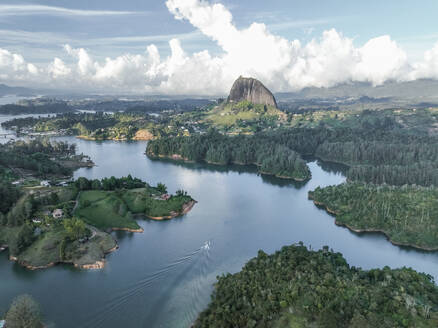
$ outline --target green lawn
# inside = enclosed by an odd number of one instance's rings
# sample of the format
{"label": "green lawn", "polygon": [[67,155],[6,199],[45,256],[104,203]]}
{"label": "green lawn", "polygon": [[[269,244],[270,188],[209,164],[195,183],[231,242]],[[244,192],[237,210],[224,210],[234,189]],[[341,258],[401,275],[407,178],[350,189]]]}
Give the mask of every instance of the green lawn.
{"label": "green lawn", "polygon": [[62,241],[66,236],[64,230],[62,226],[58,226],[44,233],[31,245],[22,252],[19,256],[19,260],[25,262],[34,266],[42,266],[46,265],[50,263],[56,263],[60,261],[60,245]]}
{"label": "green lawn", "polygon": [[128,208],[132,213],[137,214],[142,213],[153,217],[166,216],[170,215],[170,212],[174,211],[178,212],[181,211],[183,204],[189,202],[192,198],[189,196],[172,196],[169,200],[165,201],[160,199],[156,199],[150,196],[148,191],[138,192],[140,191],[127,191],[123,193],[122,198],[125,202]]}
{"label": "green lawn", "polygon": [[[122,228],[133,229],[139,229],[140,227],[134,219],[129,214],[123,201],[112,192],[106,191],[84,191],[80,194],[79,205],[74,214],[82,219],[87,223],[92,225],[100,229]],[[90,203],[88,205],[86,201]]]}
{"label": "green lawn", "polygon": [[139,229],[140,228],[136,221],[132,218],[132,214],[142,214],[153,217],[169,216],[174,212],[180,212],[184,203],[187,203],[193,199],[189,196],[174,196],[167,200],[155,199],[160,194],[153,188],[140,188],[138,189],[115,191],[104,191],[98,190],[88,191],[84,191],[80,194],[79,201],[79,205],[74,214],[82,219],[86,222],[100,229],[117,228]]}

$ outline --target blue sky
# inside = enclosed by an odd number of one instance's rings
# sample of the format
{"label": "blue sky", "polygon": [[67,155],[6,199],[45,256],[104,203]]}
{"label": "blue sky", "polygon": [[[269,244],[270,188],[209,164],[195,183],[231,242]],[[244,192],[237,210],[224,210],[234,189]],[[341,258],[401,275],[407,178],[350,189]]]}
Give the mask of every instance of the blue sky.
{"label": "blue sky", "polygon": [[[58,54],[64,43],[86,48],[95,56],[102,57],[119,55],[128,52],[145,50],[147,44],[154,43],[165,53],[169,51],[167,43],[171,38],[179,34],[194,33],[181,40],[186,51],[197,51],[205,49],[215,52],[221,51],[213,42],[201,34],[187,22],[177,21],[168,11],[164,1],[124,0],[109,0],[77,1],[53,0],[51,1],[2,1],[1,5],[34,5],[51,6],[90,11],[97,11],[95,15],[86,16],[75,13],[54,12],[49,10],[10,10],[6,15],[0,6],[0,19],[1,25],[0,43],[2,47],[23,54],[29,61],[42,62],[51,60],[52,55]],[[438,40],[438,25],[435,20],[438,9],[438,0],[424,0],[420,3],[413,1],[375,1],[327,0],[309,1],[284,0],[270,1],[248,0],[232,1],[220,1],[232,12],[235,23],[238,27],[246,27],[254,22],[266,23],[271,31],[290,40],[295,39],[306,41],[312,38],[318,38],[324,30],[335,28],[346,36],[353,38],[358,45],[373,37],[388,34],[406,50],[410,56],[418,58]],[[100,11],[127,11],[133,14],[109,15],[99,15]],[[23,37],[17,37],[21,31]],[[101,38],[109,38],[106,42]]]}
{"label": "blue sky", "polygon": [[[57,57],[67,65],[76,63],[78,57],[62,49],[66,43],[74,49],[83,48],[93,61],[102,63],[107,57],[116,58],[125,54],[144,54],[148,46],[154,43],[162,58],[171,55],[170,39],[178,39],[183,50],[189,56],[195,53],[207,50],[211,56],[222,56],[225,51],[219,44],[186,17],[182,19],[175,19],[175,14],[170,11],[165,1],[137,0],[75,0],[47,0],[9,1],[0,2],[0,48],[14,54],[21,55],[25,61],[37,67],[48,65]],[[226,11],[232,14],[234,26],[239,30],[245,30],[253,23],[264,23],[269,33],[289,41],[299,40],[303,46],[313,39],[322,42],[323,32],[333,29],[342,36],[351,40],[354,46],[360,48],[372,39],[387,35],[403,50],[410,62],[421,61],[425,52],[433,48],[438,41],[438,25],[435,17],[438,10],[438,0],[425,0],[418,2],[404,0],[370,1],[334,0],[279,0],[275,1],[243,0],[236,1],[225,0],[203,2],[211,7],[216,3],[222,4]],[[195,5],[196,0],[180,0],[178,5],[183,7],[188,4]],[[253,66],[250,71],[258,71]]]}

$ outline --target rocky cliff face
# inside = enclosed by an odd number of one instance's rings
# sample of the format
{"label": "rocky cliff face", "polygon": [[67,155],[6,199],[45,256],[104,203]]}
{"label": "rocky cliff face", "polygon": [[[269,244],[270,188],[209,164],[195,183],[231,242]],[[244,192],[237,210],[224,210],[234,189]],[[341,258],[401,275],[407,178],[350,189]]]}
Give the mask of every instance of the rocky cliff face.
{"label": "rocky cliff face", "polygon": [[246,100],[255,104],[269,105],[277,108],[277,104],[275,99],[272,93],[259,81],[253,78],[249,78],[239,77],[234,83],[231,89],[230,94],[228,98],[228,102],[238,102]]}

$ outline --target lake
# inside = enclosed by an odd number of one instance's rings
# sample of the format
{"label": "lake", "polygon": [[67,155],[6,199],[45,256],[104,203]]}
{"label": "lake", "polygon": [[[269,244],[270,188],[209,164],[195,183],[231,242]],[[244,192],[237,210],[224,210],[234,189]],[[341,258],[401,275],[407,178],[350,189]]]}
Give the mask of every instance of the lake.
{"label": "lake", "polygon": [[306,183],[297,183],[258,175],[253,167],[232,166],[227,169],[217,166],[150,160],[144,154],[146,142],[85,141],[69,137],[56,138],[76,143],[79,151],[90,156],[97,165],[92,168],[84,168],[75,172],[75,177],[100,178],[113,175],[118,177],[130,174],[154,185],[159,182],[165,183],[171,193],[183,188],[198,202],[189,214],[169,221],[139,221],[145,233],[114,232],[119,243],[120,249],[107,256],[106,266],[103,270],[83,271],[64,265],[41,271],[29,271],[8,260],[6,252],[0,253],[0,310],[5,310],[17,294],[30,293],[41,303],[46,321],[57,327],[188,327],[209,302],[216,276],[228,272],[235,273],[261,249],[268,253],[300,241],[316,250],[326,245],[343,254],[349,263],[366,269],[387,266],[394,268],[408,266],[438,278],[438,254],[417,251],[393,246],[380,234],[358,235],[334,224],[334,218],[315,206],[307,197],[308,191],[317,187],[342,183],[345,179],[341,167],[313,160],[309,162],[313,178]]}

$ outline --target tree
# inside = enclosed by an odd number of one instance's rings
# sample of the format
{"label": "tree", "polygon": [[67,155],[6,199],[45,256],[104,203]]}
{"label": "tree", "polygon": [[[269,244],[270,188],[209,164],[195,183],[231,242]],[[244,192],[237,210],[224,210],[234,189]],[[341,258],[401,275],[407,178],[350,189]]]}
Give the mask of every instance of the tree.
{"label": "tree", "polygon": [[87,232],[87,229],[84,222],[82,220],[75,218],[71,218],[73,219],[67,219],[63,220],[63,225],[69,239],[74,240],[80,239],[81,238],[85,236]]}
{"label": "tree", "polygon": [[23,224],[20,228],[18,232],[15,236],[10,236],[8,244],[9,244],[9,250],[12,255],[17,255],[25,248],[30,245],[31,245],[34,240],[34,233],[33,235],[34,230],[32,226],[29,224]]}
{"label": "tree", "polygon": [[167,193],[167,189],[166,185],[162,183],[158,183],[156,189],[157,187],[157,189],[159,192],[164,194]]}
{"label": "tree", "polygon": [[92,181],[91,188],[91,189],[96,190],[100,190],[102,187],[102,185],[100,181],[101,180],[95,179]]}
{"label": "tree", "polygon": [[176,196],[187,196],[187,191],[183,190],[184,189],[180,189],[176,191]]}
{"label": "tree", "polygon": [[90,187],[90,182],[87,178],[83,177],[81,177],[77,179],[75,183],[76,187],[80,190],[89,190],[91,186]]}
{"label": "tree", "polygon": [[39,304],[29,295],[25,294],[26,295],[21,295],[15,298],[9,310],[6,315],[7,328],[38,328],[43,327],[41,320],[41,313]]}

